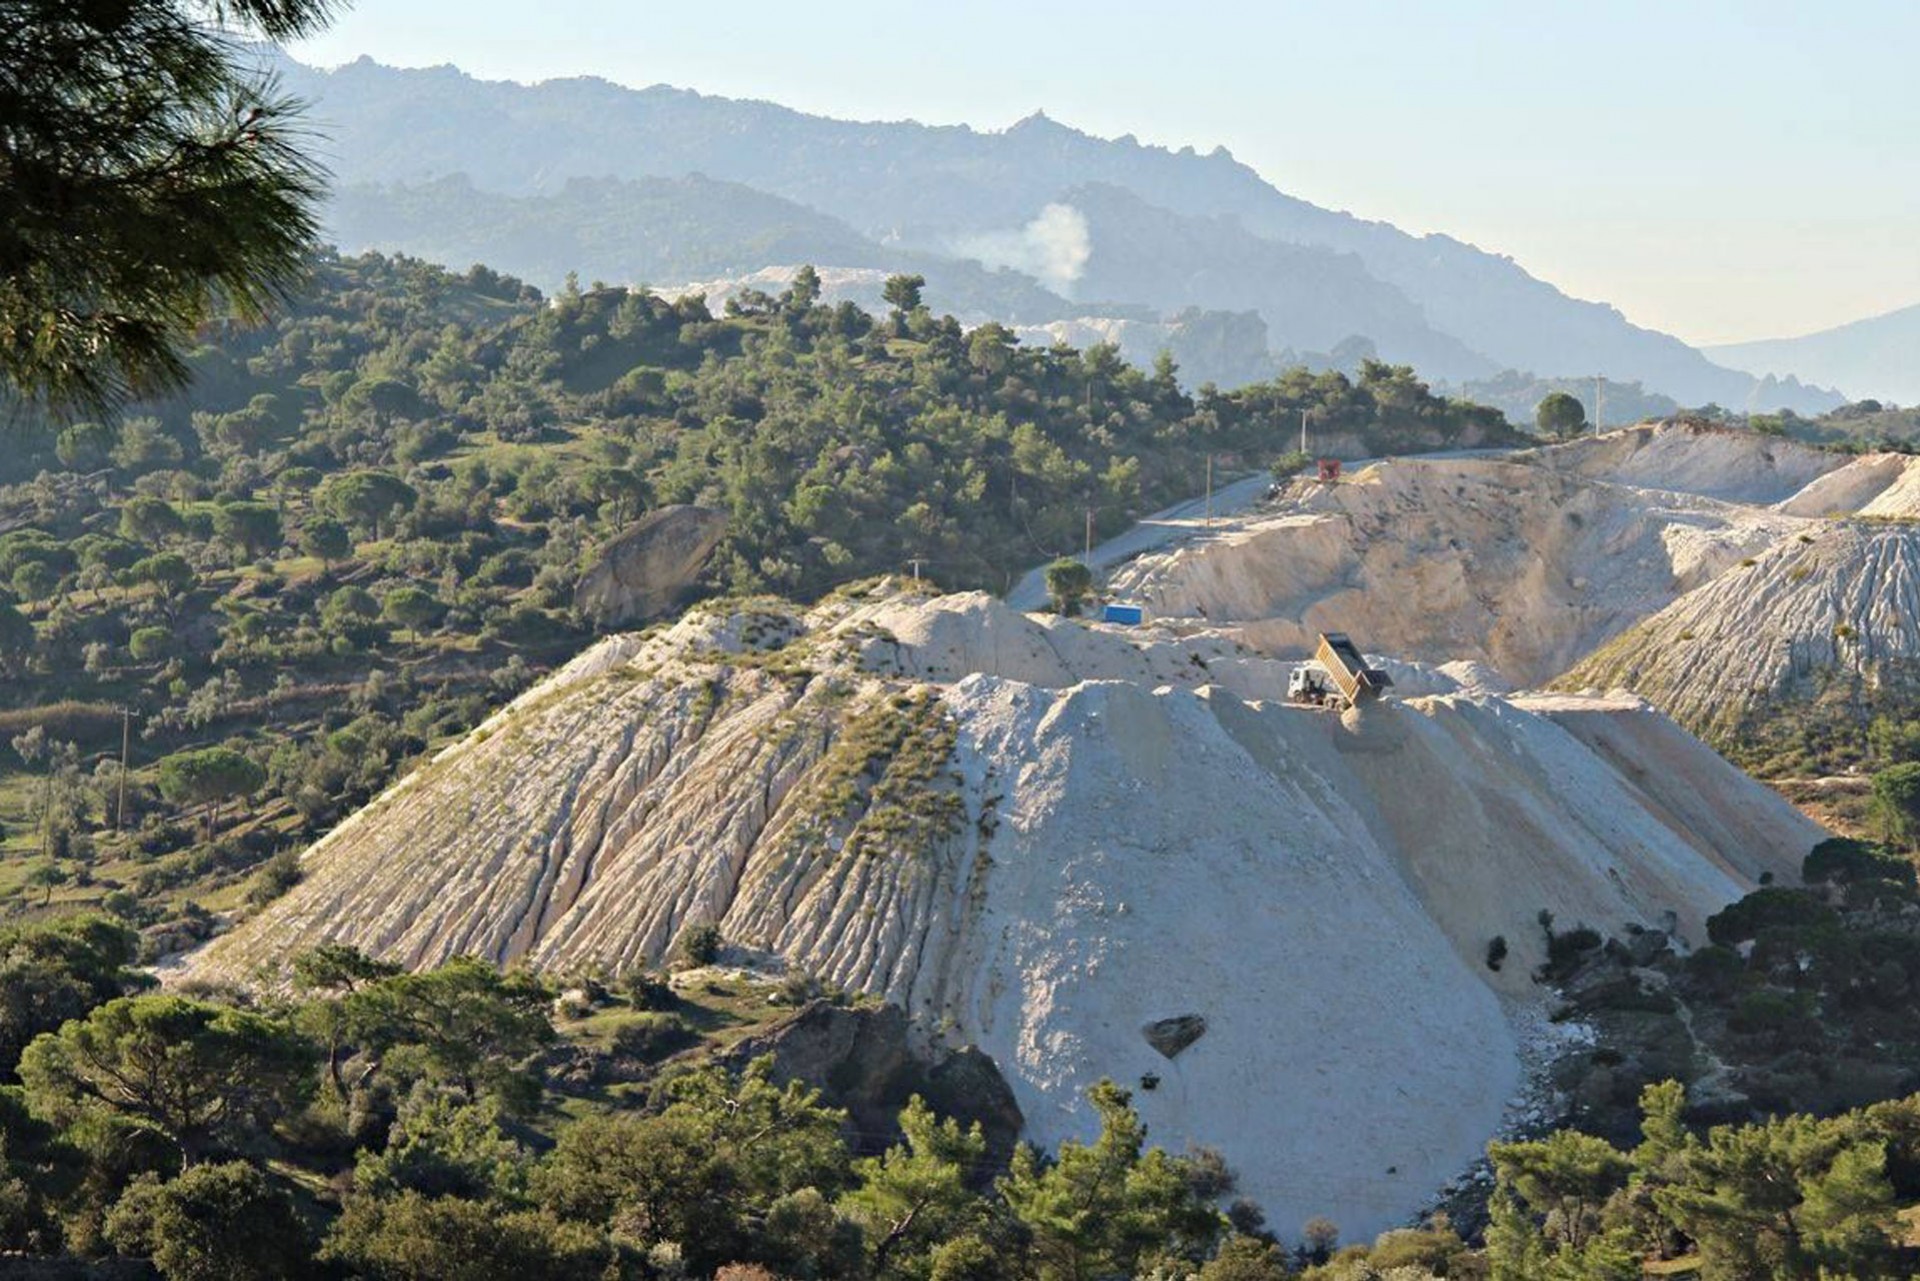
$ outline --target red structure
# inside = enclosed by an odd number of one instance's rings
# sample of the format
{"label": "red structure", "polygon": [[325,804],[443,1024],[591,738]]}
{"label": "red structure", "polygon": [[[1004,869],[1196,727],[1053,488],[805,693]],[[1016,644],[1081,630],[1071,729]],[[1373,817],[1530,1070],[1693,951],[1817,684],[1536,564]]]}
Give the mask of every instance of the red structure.
{"label": "red structure", "polygon": [[1320,458],[1318,462],[1317,481],[1324,483],[1330,483],[1338,480],[1341,474],[1341,460],[1334,458]]}

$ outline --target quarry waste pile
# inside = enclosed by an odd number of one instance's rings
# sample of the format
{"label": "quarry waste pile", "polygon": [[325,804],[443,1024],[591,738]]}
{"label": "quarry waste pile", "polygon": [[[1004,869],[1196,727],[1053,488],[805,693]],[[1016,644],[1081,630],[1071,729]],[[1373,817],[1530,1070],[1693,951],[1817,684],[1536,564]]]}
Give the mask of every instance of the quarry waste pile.
{"label": "quarry waste pile", "polygon": [[1589,656],[1556,683],[1567,687],[1633,688],[1703,734],[1733,738],[1763,727],[1770,713],[1800,725],[1828,717],[1861,718],[1880,707],[1907,702],[1920,686],[1920,529],[1907,525],[1848,524],[1783,541],[1705,586],[1684,596]]}
{"label": "quarry waste pile", "polygon": [[[690,926],[718,923],[730,963],[803,970],[901,1004],[925,1039],[979,1046],[999,1064],[1040,1145],[1093,1133],[1082,1091],[1104,1076],[1130,1088],[1157,1144],[1216,1146],[1279,1226],[1326,1213],[1355,1238],[1403,1221],[1478,1158],[1539,1058],[1551,993],[1529,977],[1545,953],[1538,912],[1617,935],[1648,927],[1700,944],[1704,918],[1761,881],[1792,881],[1819,829],[1656,711],[1626,695],[1440,693],[1327,712],[1284,703],[1291,661],[1259,652],[1237,628],[1178,623],[1129,629],[1020,613],[983,594],[928,597],[891,582],[861,586],[806,609],[772,600],[703,604],[666,629],[605,639],[345,822],[306,854],[301,884],[185,962],[188,977],[273,983],[299,949],[338,940],[416,967],[465,953],[552,970],[661,965]],[[1555,513],[1556,540],[1625,539],[1624,568],[1557,591],[1657,602],[1673,577],[1631,564],[1664,551],[1705,582],[1792,528],[1786,512],[1733,513],[1705,498],[1580,499],[1575,478],[1534,467],[1519,490],[1577,503],[1582,529]],[[1551,664],[1564,647],[1627,621],[1628,605],[1590,604],[1576,623],[1515,632],[1448,669],[1401,669],[1437,688],[1491,688],[1481,660]],[[1238,591],[1278,612],[1315,579],[1290,569],[1244,589],[1209,571],[1166,592]],[[1384,520],[1357,497],[1383,477],[1281,518],[1356,527]],[[1481,521],[1507,521],[1484,467],[1461,466],[1436,483],[1479,496]],[[1377,646],[1428,634],[1410,611],[1395,636],[1379,603],[1352,629]],[[1434,580],[1460,601],[1459,636],[1487,610],[1466,579]],[[1316,552],[1323,580],[1369,570],[1327,539]],[[1508,591],[1548,581],[1516,561]],[[1214,549],[1255,543],[1257,522]]]}
{"label": "quarry waste pile", "polygon": [[1848,457],[1775,438],[1719,427],[1648,425],[1504,457],[1394,459],[1364,467],[1337,485],[1295,482],[1278,504],[1218,524],[1207,535],[1137,559],[1111,576],[1111,590],[1175,629],[1213,631],[1269,657],[1303,657],[1321,629],[1349,631],[1378,654],[1415,666],[1420,690],[1449,689],[1442,665],[1472,663],[1475,688],[1624,689],[1643,696],[1691,730],[1723,743],[1813,714],[1861,716],[1881,696],[1912,691],[1920,676],[1920,459],[1891,453]]}

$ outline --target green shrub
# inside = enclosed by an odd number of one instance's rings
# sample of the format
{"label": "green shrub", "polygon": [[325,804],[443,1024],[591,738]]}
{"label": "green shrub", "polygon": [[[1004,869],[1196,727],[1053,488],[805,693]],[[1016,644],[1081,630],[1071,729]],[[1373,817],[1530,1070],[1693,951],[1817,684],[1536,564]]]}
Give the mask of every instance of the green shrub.
{"label": "green shrub", "polygon": [[655,1062],[696,1043],[698,1036],[691,1024],[681,1015],[668,1013],[644,1013],[631,1016],[619,1024],[611,1035],[611,1045],[615,1052],[625,1057],[649,1063]]}
{"label": "green shrub", "polygon": [[1764,887],[1729,906],[1707,920],[1708,936],[1712,942],[1730,947],[1751,939],[1764,929],[1785,928],[1811,929],[1832,927],[1838,922],[1835,913],[1811,894],[1803,890],[1780,887]]}
{"label": "green shrub", "polygon": [[1812,999],[1804,994],[1781,991],[1776,989],[1761,989],[1742,995],[1729,1019],[1729,1025],[1733,1030],[1752,1035],[1776,1035],[1792,1031],[1813,1018]]}
{"label": "green shrub", "polygon": [[1571,930],[1561,933],[1549,933],[1547,968],[1550,973],[1558,975],[1570,972],[1577,964],[1583,955],[1600,947],[1603,941],[1602,936],[1595,930],[1583,924]]}
{"label": "green shrub", "polygon": [[1093,578],[1090,568],[1078,560],[1062,556],[1048,565],[1044,575],[1047,589],[1055,609],[1061,615],[1071,617],[1079,613],[1082,602],[1092,592]]}
{"label": "green shrub", "polygon": [[1628,973],[1594,988],[1582,992],[1582,1003],[1585,1008],[1665,1014],[1674,1014],[1677,1009],[1677,1001],[1666,992],[1644,988],[1638,980]]}
{"label": "green shrub", "polygon": [[815,975],[802,970],[789,970],[769,998],[769,1003],[800,1007],[819,999],[824,999],[836,1005],[846,1005],[851,995],[839,985],[825,982]]}
{"label": "green shrub", "polygon": [[629,972],[620,979],[618,987],[634,1010],[657,1011],[670,1009],[678,1002],[670,986],[663,976],[645,969],[637,969]]}
{"label": "green shrub", "polygon": [[303,1270],[308,1250],[306,1231],[290,1200],[271,1180],[246,1162],[192,1165],[169,1183],[150,1178],[135,1182],[114,1206],[105,1223],[105,1236],[125,1255],[149,1258],[166,1281],[213,1281],[217,1278],[253,1276],[291,1276]]}
{"label": "green shrub", "polygon": [[1392,1269],[1409,1269],[1446,1276],[1449,1263],[1466,1250],[1466,1245],[1451,1228],[1425,1229],[1400,1228],[1384,1232],[1377,1237],[1367,1257],[1368,1266],[1377,1274]]}
{"label": "green shrub", "polygon": [[1877,759],[1892,765],[1920,759],[1920,721],[1894,718],[1883,715],[1874,718],[1867,730],[1868,751]]}
{"label": "green shrub", "polygon": [[1304,451],[1294,450],[1278,456],[1271,465],[1271,473],[1276,481],[1283,481],[1300,473],[1313,462],[1312,456]]}
{"label": "green shrub", "polygon": [[1747,978],[1747,965],[1731,947],[1721,947],[1716,943],[1710,943],[1686,959],[1686,975],[1710,994],[1723,997],[1740,987],[1741,979]]}
{"label": "green shrub", "polygon": [[712,922],[699,922],[688,927],[680,937],[677,951],[682,962],[691,967],[713,964],[718,955],[723,940],[718,925]]}
{"label": "green shrub", "polygon": [[247,889],[246,900],[251,906],[261,906],[281,896],[298,884],[302,875],[299,856],[294,850],[283,850],[272,857],[253,874]]}
{"label": "green shrub", "polygon": [[1802,872],[1803,879],[1810,883],[1850,884],[1865,880],[1887,880],[1910,886],[1916,885],[1916,869],[1912,863],[1887,851],[1884,847],[1850,838],[1834,837],[1818,843],[1804,860]]}
{"label": "green shrub", "polygon": [[1881,826],[1886,840],[1909,850],[1920,846],[1920,762],[1906,762],[1877,772],[1872,779],[1872,796],[1870,811]]}
{"label": "green shrub", "polygon": [[161,661],[170,655],[173,649],[173,634],[169,629],[161,627],[144,627],[134,631],[129,639],[128,649],[135,662],[148,663]]}

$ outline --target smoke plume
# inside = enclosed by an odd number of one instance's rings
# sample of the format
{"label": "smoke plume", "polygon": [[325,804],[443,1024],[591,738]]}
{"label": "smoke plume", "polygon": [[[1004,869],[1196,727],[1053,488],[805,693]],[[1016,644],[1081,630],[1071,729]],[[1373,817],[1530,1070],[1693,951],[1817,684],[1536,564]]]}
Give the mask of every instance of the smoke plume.
{"label": "smoke plume", "polygon": [[1049,203],[1033,219],[1018,229],[979,233],[957,239],[953,248],[963,256],[974,258],[989,267],[1006,267],[1031,275],[1055,292],[1067,293],[1082,274],[1092,249],[1089,224],[1083,213],[1065,203]]}

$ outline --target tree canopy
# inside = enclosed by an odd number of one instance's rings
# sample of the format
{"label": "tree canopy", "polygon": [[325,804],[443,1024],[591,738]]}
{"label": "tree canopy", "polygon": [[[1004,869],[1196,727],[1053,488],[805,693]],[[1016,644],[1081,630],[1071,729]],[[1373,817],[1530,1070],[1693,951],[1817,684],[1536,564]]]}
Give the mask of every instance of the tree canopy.
{"label": "tree canopy", "polygon": [[321,173],[298,147],[296,104],[245,63],[231,36],[237,33],[284,39],[312,33],[328,20],[329,0],[133,0],[107,5],[76,5],[63,0],[7,0],[0,8],[0,28],[9,32],[0,61],[0,202],[9,211],[0,229],[0,390],[60,412],[110,410],[129,397],[179,386],[189,374],[183,345],[219,305],[256,318],[300,279],[315,227]]}
{"label": "tree canopy", "polygon": [[[1708,1281],[1906,1275],[1912,1264],[1898,1212],[1920,1195],[1920,1096],[1822,1118],[1798,1114],[1703,1128],[1689,1106],[1724,1106],[1666,1080],[1643,1089],[1636,1146],[1571,1129],[1489,1147],[1495,1180],[1483,1247],[1440,1219],[1339,1248],[1337,1226],[1315,1217],[1289,1234],[1268,1228],[1258,1205],[1236,1200],[1233,1170],[1206,1148],[1175,1156],[1153,1145],[1128,1092],[1106,1081],[1088,1090],[1098,1134],[1049,1153],[1021,1146],[1008,1158],[983,1133],[909,1097],[889,1142],[863,1109],[856,1132],[814,1084],[778,1078],[772,1055],[740,1065],[686,1058],[659,1065],[631,1094],[605,1093],[575,1073],[582,1061],[609,1064],[590,1039],[570,1039],[546,1057],[555,986],[466,959],[411,975],[338,944],[293,959],[299,1002],[124,994],[128,936],[97,919],[19,927],[0,938],[9,980],[42,967],[71,975],[71,996],[30,1015],[31,1026],[71,1010],[60,1027],[39,1031],[20,1060],[21,1087],[0,1090],[0,1248],[102,1250],[149,1260],[166,1279],[303,1274],[318,1263],[370,1278],[528,1277],[843,1278],[849,1281],[1070,1281],[1109,1277],[1189,1277],[1201,1281],[1351,1281],[1362,1276],[1633,1281],[1650,1272],[1695,1272]],[[622,999],[588,979],[567,998],[603,1008],[567,1017],[577,1038],[609,1018],[661,1019],[644,982]],[[350,1081],[324,1092],[320,1031],[353,1064]]]}
{"label": "tree canopy", "polygon": [[1575,397],[1563,391],[1552,391],[1538,402],[1535,414],[1536,425],[1542,434],[1557,438],[1569,437],[1578,433],[1587,422],[1584,405]]}
{"label": "tree canopy", "polygon": [[162,761],[159,770],[159,787],[168,799],[184,805],[214,805],[253,793],[265,782],[265,771],[244,754],[228,747],[213,747],[174,755]]}
{"label": "tree canopy", "polygon": [[168,1182],[149,1177],[133,1184],[115,1205],[104,1226],[107,1239],[125,1256],[149,1258],[167,1281],[224,1281],[244,1277],[292,1277],[304,1272],[311,1250],[305,1229],[287,1194],[253,1164],[238,1162],[193,1165]]}
{"label": "tree canopy", "polygon": [[1909,850],[1920,846],[1920,762],[1903,762],[1877,772],[1872,779],[1871,806],[1888,839]]}
{"label": "tree canopy", "polygon": [[1044,578],[1049,595],[1057,612],[1070,616],[1078,613],[1082,602],[1092,589],[1093,577],[1091,570],[1082,561],[1069,557],[1060,557],[1046,567]]}
{"label": "tree canopy", "polygon": [[374,470],[349,472],[330,479],[322,487],[317,497],[321,506],[333,512],[341,519],[367,529],[377,538],[383,525],[417,501],[417,495],[411,486],[390,473]]}
{"label": "tree canopy", "polygon": [[16,925],[0,932],[0,1078],[10,1074],[27,1044],[41,1033],[55,1031],[68,1020],[83,1017],[91,1008],[151,982],[129,968],[138,957],[138,936],[124,924],[99,916],[78,916],[42,923]]}
{"label": "tree canopy", "polygon": [[151,1128],[171,1140],[189,1160],[233,1144],[276,1119],[303,1100],[312,1087],[312,1053],[304,1039],[283,1024],[262,1015],[176,996],[149,995],[118,998],[29,1045],[18,1068],[31,1100],[54,1117],[99,1110]]}

